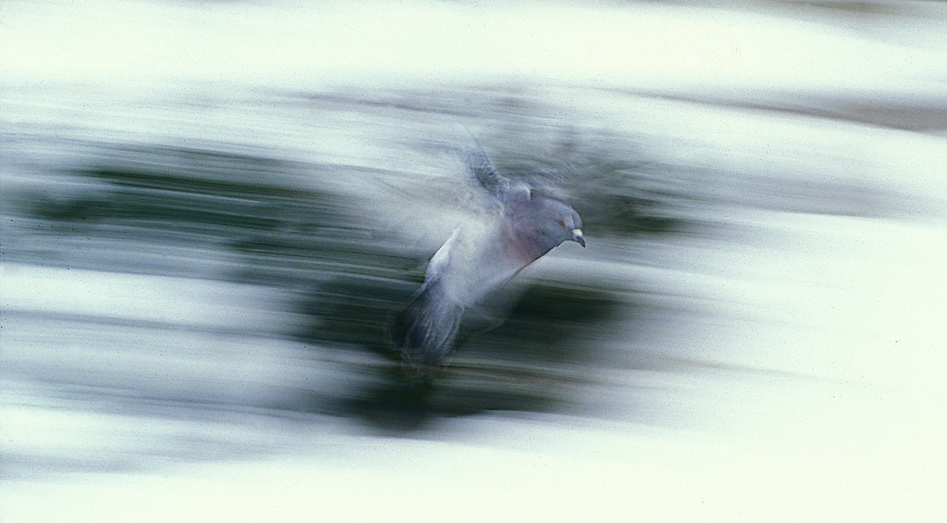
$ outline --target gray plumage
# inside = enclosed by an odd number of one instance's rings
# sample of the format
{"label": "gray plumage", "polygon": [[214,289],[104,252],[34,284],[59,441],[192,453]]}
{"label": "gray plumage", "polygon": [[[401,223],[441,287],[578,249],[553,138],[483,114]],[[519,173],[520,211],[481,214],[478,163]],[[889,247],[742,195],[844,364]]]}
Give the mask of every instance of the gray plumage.
{"label": "gray plumage", "polygon": [[574,241],[585,246],[579,215],[567,204],[538,194],[525,185],[516,185],[499,173],[484,151],[478,148],[467,156],[467,169],[489,196],[485,201],[490,208],[482,211],[483,219],[457,228],[430,260],[423,285],[395,320],[391,328],[391,342],[401,353],[405,362],[418,372],[423,373],[441,364],[450,351],[458,333],[465,310],[478,304],[525,267],[565,241]]}
{"label": "gray plumage", "polygon": [[487,155],[482,149],[478,148],[468,154],[467,161],[467,167],[484,189],[492,196],[500,198],[511,191],[511,185],[508,179],[499,174],[492,162]]}

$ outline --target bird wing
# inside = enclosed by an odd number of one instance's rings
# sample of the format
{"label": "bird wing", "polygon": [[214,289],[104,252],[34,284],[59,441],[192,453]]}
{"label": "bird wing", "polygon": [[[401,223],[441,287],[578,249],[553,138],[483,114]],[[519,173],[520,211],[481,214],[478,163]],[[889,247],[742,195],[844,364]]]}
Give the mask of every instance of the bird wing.
{"label": "bird wing", "polygon": [[503,200],[507,194],[512,190],[512,184],[508,179],[500,174],[484,150],[478,146],[477,148],[469,152],[467,156],[467,165],[468,169],[474,176],[480,184],[488,193],[497,198]]}

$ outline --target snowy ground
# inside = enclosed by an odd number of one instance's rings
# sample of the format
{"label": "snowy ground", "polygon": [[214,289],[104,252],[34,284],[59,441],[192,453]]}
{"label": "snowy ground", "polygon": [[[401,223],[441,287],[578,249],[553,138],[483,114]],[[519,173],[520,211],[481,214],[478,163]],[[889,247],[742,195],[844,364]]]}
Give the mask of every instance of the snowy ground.
{"label": "snowy ground", "polygon": [[[939,6],[909,4],[894,14],[802,12],[762,5],[752,12],[669,6],[550,6],[428,3],[311,6],[156,2],[12,4],[4,7],[1,100],[5,149],[0,170],[3,185],[2,366],[0,517],[5,521],[183,521],[549,520],[940,521],[945,510],[947,424],[943,419],[947,304],[947,180],[947,55]],[[17,197],[52,187],[59,200],[111,190],[107,184],[61,174],[115,144],[198,146],[225,152],[263,151],[287,164],[273,187],[295,186],[295,161],[331,165],[343,174],[299,183],[348,197],[369,191],[362,208],[383,208],[385,192],[365,181],[383,168],[411,170],[414,159],[398,149],[427,127],[424,114],[457,111],[482,130],[503,108],[456,110],[468,98],[477,104],[497,82],[532,105],[521,121],[542,120],[548,128],[604,129],[610,137],[692,175],[684,185],[699,197],[680,212],[711,227],[698,233],[625,239],[590,236],[586,251],[561,249],[523,274],[524,280],[611,293],[623,302],[622,319],[593,339],[597,358],[553,369],[572,378],[555,408],[485,409],[466,415],[432,415],[410,430],[377,423],[336,405],[362,401],[381,364],[357,351],[336,352],[287,335],[308,319],[285,305],[293,295],[289,286],[232,277],[237,267],[276,265],[238,257],[213,229],[161,231],[127,218],[130,225],[56,224],[22,215]],[[235,198],[213,212],[250,220],[254,208]],[[312,106],[300,104],[295,93],[317,93]]]}
{"label": "snowy ground", "polygon": [[[697,272],[660,269],[645,281],[702,304],[661,318],[675,324],[641,343],[667,355],[699,361],[690,368],[665,371],[613,370],[575,398],[577,415],[494,413],[436,420],[422,431],[391,438],[351,419],[267,409],[292,387],[348,388],[344,373],[308,361],[304,347],[263,336],[265,314],[223,304],[239,300],[265,308],[267,293],[252,287],[5,265],[4,380],[4,515],[9,521],[235,520],[315,518],[348,521],[395,517],[439,518],[442,513],[467,522],[486,518],[623,519],[630,513],[649,520],[697,518],[855,520],[936,520],[943,506],[944,450],[942,352],[935,349],[945,333],[935,297],[944,292],[943,256],[930,248],[945,242],[947,231],[920,224],[896,224],[844,218],[782,219],[778,246],[769,241],[739,249],[682,249],[682,257],[717,256]],[[72,338],[62,351],[37,350],[60,338]],[[179,311],[137,305],[143,302],[180,306]],[[824,228],[839,225],[845,230],[825,239]],[[18,289],[45,291],[43,300]]]}

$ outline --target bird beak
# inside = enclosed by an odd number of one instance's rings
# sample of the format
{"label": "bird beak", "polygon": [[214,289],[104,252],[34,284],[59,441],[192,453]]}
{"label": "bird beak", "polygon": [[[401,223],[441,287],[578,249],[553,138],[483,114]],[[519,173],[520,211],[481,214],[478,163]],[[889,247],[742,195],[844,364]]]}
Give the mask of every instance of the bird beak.
{"label": "bird beak", "polygon": [[572,232],[573,236],[572,240],[578,243],[583,247],[587,246],[584,239],[583,232],[579,229],[573,229]]}

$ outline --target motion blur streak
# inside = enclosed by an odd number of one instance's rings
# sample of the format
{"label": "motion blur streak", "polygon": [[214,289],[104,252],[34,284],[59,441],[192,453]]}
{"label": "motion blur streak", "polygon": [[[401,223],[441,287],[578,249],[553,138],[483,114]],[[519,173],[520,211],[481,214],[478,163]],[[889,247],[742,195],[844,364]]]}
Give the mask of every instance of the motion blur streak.
{"label": "motion blur streak", "polygon": [[[947,7],[938,2],[759,2],[737,12],[699,1],[663,4],[385,3],[170,2],[13,2],[4,3],[0,57],[0,215],[2,231],[0,354],[0,519],[7,521],[128,521],[372,520],[422,512],[463,520],[707,520],[935,520],[945,512],[944,381],[947,304],[947,181]],[[408,380],[386,341],[386,326],[418,287],[431,254],[467,216],[473,197],[453,154],[472,134],[506,175],[546,188],[581,213],[588,249],[566,244],[530,267],[463,332],[449,367],[428,385]]]}

